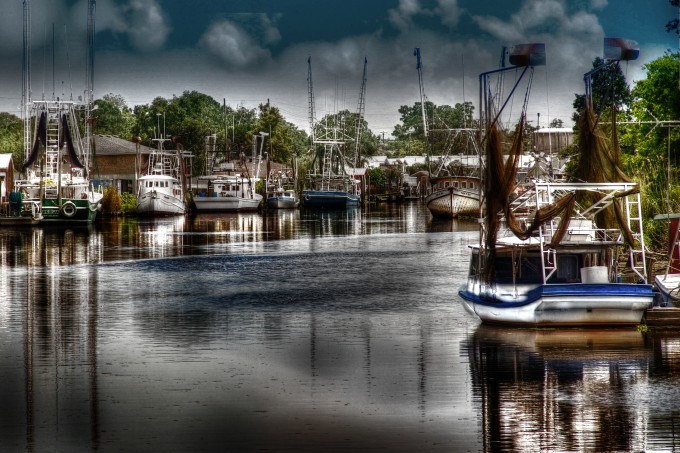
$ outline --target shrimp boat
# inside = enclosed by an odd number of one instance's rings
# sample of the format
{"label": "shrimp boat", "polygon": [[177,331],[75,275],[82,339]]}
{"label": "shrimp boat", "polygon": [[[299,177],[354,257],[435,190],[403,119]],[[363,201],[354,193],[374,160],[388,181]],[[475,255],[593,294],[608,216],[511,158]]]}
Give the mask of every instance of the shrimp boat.
{"label": "shrimp boat", "polygon": [[[627,180],[614,163],[605,176],[604,167],[615,160],[611,151],[602,147],[594,116],[589,105],[580,115],[581,167],[600,170],[580,179],[592,182],[532,181],[521,187],[517,186],[516,179],[525,115],[521,117],[509,155],[504,158],[498,128],[488,117],[485,154],[483,209],[480,213],[480,241],[471,247],[471,258],[468,278],[459,291],[465,309],[485,323],[540,326],[571,325],[635,325],[641,322],[646,311],[654,302],[653,288],[646,280],[647,273],[639,185]],[[625,267],[633,273],[623,282],[622,274]],[[485,84],[488,73],[480,75],[480,82]],[[520,51],[536,52],[536,46]],[[608,181],[616,174],[620,181]],[[528,61],[538,58],[530,54]]]}
{"label": "shrimp boat", "polygon": [[[359,206],[361,202],[361,192],[358,180],[354,177],[353,172],[358,160],[363,121],[363,115],[365,98],[367,59],[364,60],[363,75],[358,104],[356,127],[353,136],[347,132],[341,121],[331,121],[327,120],[323,123],[316,122],[312,77],[311,56],[308,60],[308,84],[310,128],[312,144],[323,146],[323,155],[320,165],[320,173],[315,173],[315,165],[307,176],[308,187],[302,191],[302,204],[304,208],[319,209],[341,209]],[[354,146],[353,155],[349,156],[345,152],[352,141]]]}
{"label": "shrimp boat", "polygon": [[171,139],[159,138],[152,140],[157,143],[157,148],[150,153],[144,176],[138,177],[137,201],[136,212],[140,215],[153,216],[184,215],[187,209],[185,201],[185,187],[183,183],[183,158],[178,145],[176,150],[165,150],[163,145]]}
{"label": "shrimp boat", "polygon": [[[84,93],[84,102],[78,103],[62,100],[52,95],[52,100],[33,101],[31,85],[30,1],[24,1],[24,23],[22,97],[21,111],[24,124],[24,149],[25,161],[22,167],[23,179],[15,180],[16,202],[31,207],[31,223],[36,220],[46,223],[88,224],[94,221],[101,205],[102,193],[94,190],[89,178],[92,151],[91,114],[93,102],[94,38],[94,0],[88,0],[86,87]],[[80,124],[84,125],[84,134],[80,132]]]}
{"label": "shrimp boat", "polygon": [[[261,164],[264,139],[268,134],[262,132],[253,136],[252,169],[248,169],[245,159],[240,163],[241,171],[237,171],[236,165],[232,162],[218,162],[214,152],[215,136],[206,138],[206,174],[198,178],[198,190],[193,199],[194,204],[197,212],[224,212],[257,211],[263,199],[262,195],[256,192],[256,187]],[[258,140],[261,136],[259,157],[256,157]]]}
{"label": "shrimp boat", "polygon": [[31,112],[26,123],[27,130],[33,127],[33,133],[26,132],[34,137],[33,145],[27,153],[27,160],[22,165],[27,177],[16,181],[15,188],[21,195],[24,204],[38,205],[41,216],[40,223],[93,223],[101,203],[102,194],[94,190],[88,178],[89,156],[89,140],[83,141],[80,135],[77,116],[78,107],[73,101],[56,101],[33,101],[30,106]]}
{"label": "shrimp boat", "polygon": [[[433,217],[444,218],[456,218],[460,215],[475,215],[479,210],[480,179],[478,175],[478,165],[476,161],[473,165],[469,165],[470,158],[476,159],[479,154],[475,148],[473,156],[463,152],[451,156],[451,149],[467,149],[470,144],[474,149],[476,145],[473,136],[478,130],[465,128],[439,128],[444,124],[432,125],[425,112],[426,97],[423,82],[421,55],[420,48],[414,48],[414,55],[417,61],[416,68],[418,73],[423,132],[426,139],[432,136],[431,133],[436,131],[446,133],[444,148],[438,167],[430,178],[431,192],[425,197],[425,204]],[[455,161],[459,165],[451,165]]]}
{"label": "shrimp boat", "polygon": [[480,177],[473,175],[457,175],[455,176],[442,176],[431,179],[433,186],[433,192],[425,198],[426,205],[433,217],[446,218],[456,218],[461,215],[469,215],[478,213],[479,209],[479,199]]}
{"label": "shrimp boat", "polygon": [[293,168],[282,168],[278,170],[273,169],[268,171],[269,175],[266,181],[265,194],[265,207],[272,209],[291,209],[299,207],[299,198],[296,191],[297,183],[297,167],[293,161]]}

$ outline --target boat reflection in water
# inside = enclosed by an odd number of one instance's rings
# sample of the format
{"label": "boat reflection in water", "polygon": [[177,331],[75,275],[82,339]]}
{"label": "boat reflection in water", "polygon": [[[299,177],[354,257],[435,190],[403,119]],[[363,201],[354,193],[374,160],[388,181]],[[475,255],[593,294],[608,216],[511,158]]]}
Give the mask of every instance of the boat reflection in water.
{"label": "boat reflection in water", "polygon": [[680,391],[677,382],[680,375],[680,332],[642,333],[634,329],[624,330],[549,330],[506,328],[482,325],[462,345],[462,354],[469,356],[474,398],[481,408],[485,451],[675,451],[680,445],[680,413],[676,410]]}

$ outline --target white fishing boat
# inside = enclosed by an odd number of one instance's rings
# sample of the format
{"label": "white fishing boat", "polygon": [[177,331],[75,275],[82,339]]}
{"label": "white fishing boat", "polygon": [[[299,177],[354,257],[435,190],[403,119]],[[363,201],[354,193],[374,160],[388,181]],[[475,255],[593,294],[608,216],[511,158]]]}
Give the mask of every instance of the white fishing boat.
{"label": "white fishing boat", "polygon": [[157,144],[157,148],[151,152],[143,176],[138,178],[137,191],[137,201],[136,212],[140,215],[156,216],[181,215],[186,213],[185,192],[184,185],[181,180],[183,172],[183,163],[180,149],[170,150],[164,149],[164,144],[171,139],[158,138],[153,140]]}
{"label": "white fishing boat", "polygon": [[262,195],[255,192],[255,186],[252,178],[237,174],[235,175],[216,175],[199,177],[199,187],[202,183],[206,186],[206,190],[201,190],[193,197],[197,212],[218,212],[241,211],[256,211],[263,199]]}
{"label": "white fishing boat", "polygon": [[461,215],[476,215],[479,210],[480,179],[476,176],[445,176],[432,178],[433,192],[425,198],[426,205],[430,212],[434,217],[447,218],[455,218]]}
{"label": "white fishing boat", "polygon": [[[248,168],[244,158],[239,164],[241,171],[237,171],[234,162],[220,162],[215,159],[214,144],[214,137],[207,137],[206,142],[206,174],[198,178],[197,190],[193,198],[196,212],[218,212],[257,211],[263,199],[262,195],[256,192],[256,188],[259,177],[264,139],[268,134],[261,132],[253,137],[253,154],[251,159],[252,169]],[[259,156],[256,157],[258,141],[261,137]]]}
{"label": "white fishing boat", "polygon": [[662,214],[655,216],[655,220],[669,220],[669,231],[667,253],[667,262],[664,272],[654,276],[654,284],[659,292],[664,305],[677,307],[680,306],[680,213],[674,213],[670,214]]}
{"label": "white fishing boat", "polygon": [[[641,322],[645,312],[654,303],[654,291],[647,278],[641,203],[638,184],[631,182],[607,182],[605,175],[592,176],[602,182],[572,182],[534,181],[520,187],[516,182],[517,165],[522,147],[521,140],[525,119],[522,114],[509,156],[504,156],[498,129],[489,116],[479,122],[490,125],[485,136],[484,183],[484,201],[480,215],[480,242],[471,247],[471,259],[467,281],[459,291],[465,310],[487,323],[518,325],[635,325]],[[594,173],[599,167],[614,163],[607,175],[620,174],[610,150],[600,148],[602,141],[593,139],[598,132],[591,108],[587,108],[581,115],[581,165]],[[544,61],[532,45],[525,60]],[[624,268],[632,273],[624,282],[623,275]],[[485,72],[479,82],[487,83]]]}

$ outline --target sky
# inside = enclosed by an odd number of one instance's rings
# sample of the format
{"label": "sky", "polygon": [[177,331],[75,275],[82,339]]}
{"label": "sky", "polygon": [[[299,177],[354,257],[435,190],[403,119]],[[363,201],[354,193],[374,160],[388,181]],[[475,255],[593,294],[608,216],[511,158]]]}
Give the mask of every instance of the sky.
{"label": "sky", "polygon": [[[342,0],[96,0],[94,99],[110,93],[122,96],[129,106],[149,103],[156,97],[170,98],[191,90],[204,93],[230,106],[252,108],[268,101],[279,108],[285,118],[302,129],[309,130],[307,73],[310,56],[317,118],[344,109],[357,112],[365,57],[366,61],[365,117],[372,132],[388,137],[400,120],[398,108],[421,101],[414,48],[421,48],[423,87],[426,98],[438,105],[469,101],[478,109],[479,74],[499,67],[502,47],[526,43],[545,42],[547,64],[535,70],[527,115],[532,124],[545,127],[555,118],[570,126],[574,93],[584,93],[583,74],[591,69],[594,58],[603,55],[603,37],[619,37],[638,41],[641,57],[621,65],[630,84],[644,77],[643,65],[678,47],[678,36],[665,31],[665,23],[678,16],[678,9],[665,0]],[[87,0],[30,0],[31,99],[76,98],[85,90]],[[0,19],[0,110],[20,114],[22,84],[23,0],[4,0]]]}

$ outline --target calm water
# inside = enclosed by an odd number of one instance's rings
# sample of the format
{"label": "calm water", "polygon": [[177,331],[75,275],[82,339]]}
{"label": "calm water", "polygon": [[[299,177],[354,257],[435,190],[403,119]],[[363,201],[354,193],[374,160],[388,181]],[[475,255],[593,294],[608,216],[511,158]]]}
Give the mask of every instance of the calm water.
{"label": "calm water", "polygon": [[477,241],[476,224],[433,220],[420,204],[313,214],[295,211],[154,220],[114,219],[83,229],[45,228],[0,231],[0,451],[411,451],[671,451],[680,449],[680,332],[500,329],[481,326],[462,310],[455,290],[467,274],[468,244]]}

